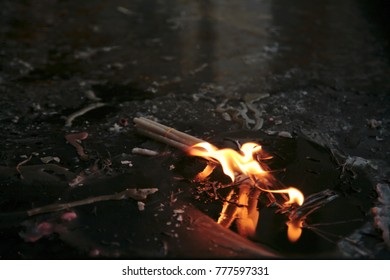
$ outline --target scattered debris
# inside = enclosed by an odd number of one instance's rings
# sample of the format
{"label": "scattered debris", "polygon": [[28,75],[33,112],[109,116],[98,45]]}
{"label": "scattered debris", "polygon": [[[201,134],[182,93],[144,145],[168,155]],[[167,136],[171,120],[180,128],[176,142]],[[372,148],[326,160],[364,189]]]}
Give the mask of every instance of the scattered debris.
{"label": "scattered debris", "polygon": [[346,170],[351,170],[354,168],[363,168],[369,166],[373,169],[376,170],[377,170],[378,167],[375,165],[369,160],[365,159],[361,157],[357,157],[353,156],[354,157],[349,156],[348,157],[343,165],[343,170],[348,169]]}
{"label": "scattered debris", "polygon": [[135,154],[143,155],[148,156],[157,156],[159,153],[156,151],[155,151],[148,149],[135,147],[135,148],[132,149],[132,153]]}
{"label": "scattered debris", "polygon": [[80,51],[76,51],[74,55],[74,58],[84,60],[82,59],[87,59],[99,53],[104,52],[104,53],[109,52],[115,49],[119,48],[119,46],[106,46],[108,47],[94,48],[86,48],[86,50]]}
{"label": "scattered debris", "polygon": [[121,164],[125,165],[129,165],[127,166],[132,167],[133,166],[132,161],[128,160],[123,160],[122,159]]}
{"label": "scattered debris", "polygon": [[75,178],[68,182],[68,185],[71,187],[82,186],[87,177],[87,175],[86,175],[84,170],[80,172],[80,174],[75,177]]}
{"label": "scattered debris", "polygon": [[77,117],[81,116],[90,111],[107,105],[108,104],[104,103],[99,102],[97,103],[93,103],[73,113],[66,118],[65,125],[67,127],[71,127],[73,122]]}
{"label": "scattered debris", "polygon": [[139,211],[144,211],[145,209],[145,203],[140,201],[137,202],[137,203]]}
{"label": "scattered debris", "polygon": [[75,177],[74,173],[63,167],[52,163],[47,164],[27,165],[20,167],[20,176],[27,181],[34,180],[38,184],[42,184],[40,183],[46,184],[50,183],[51,184],[56,184],[59,182],[63,183],[73,179]]}
{"label": "scattered debris", "polygon": [[73,211],[68,211],[61,215],[61,219],[62,221],[66,221],[68,222],[73,220],[77,218],[78,217],[76,213]]}
{"label": "scattered debris", "polygon": [[272,135],[270,136],[275,135],[278,133],[277,131],[267,130],[265,131],[264,132],[268,135]]}
{"label": "scattered debris", "polygon": [[126,118],[121,118],[118,123],[123,127],[125,127],[129,125],[129,120]]}
{"label": "scattered debris", "polygon": [[199,67],[191,71],[190,70],[190,75],[194,75],[202,71],[209,66],[207,65],[209,64],[205,63],[203,64]]}
{"label": "scattered debris", "polygon": [[111,127],[109,129],[110,132],[118,133],[124,128],[122,127],[116,123]]}
{"label": "scattered debris", "polygon": [[175,57],[173,56],[164,55],[166,56],[161,56],[160,58],[165,61],[169,61],[168,62],[176,60],[175,59]]}
{"label": "scattered debris", "polygon": [[376,136],[375,138],[378,142],[383,141],[384,141],[384,138],[379,136]]}
{"label": "scattered debris", "polygon": [[54,162],[58,163],[60,162],[60,158],[59,157],[47,156],[45,157],[41,157],[40,159],[43,163],[48,164],[46,163]]}
{"label": "scattered debris", "polygon": [[31,107],[34,112],[38,112],[42,110],[42,108],[40,104],[39,103],[35,103],[35,102],[31,104]]}
{"label": "scattered debris", "polygon": [[290,132],[284,131],[280,131],[266,130],[265,132],[266,134],[271,136],[276,135],[280,137],[289,138],[293,138],[292,134]]}
{"label": "scattered debris", "polygon": [[183,214],[184,212],[184,210],[182,209],[175,209],[173,210],[174,214]]}
{"label": "scattered debris", "polygon": [[19,122],[20,118],[19,116],[14,116],[11,121],[13,122],[11,123],[17,124]]}
{"label": "scattered debris", "polygon": [[293,138],[293,137],[290,132],[284,131],[282,131],[278,133],[278,136],[286,138]]}
{"label": "scattered debris", "polygon": [[367,123],[368,127],[376,129],[377,128],[381,126],[382,124],[382,122],[375,119],[371,119],[367,120]]}
{"label": "scattered debris", "polygon": [[279,120],[276,120],[274,121],[275,125],[279,125],[283,123],[283,121],[278,119]]}
{"label": "scattered debris", "polygon": [[25,61],[18,58],[17,58],[12,61],[11,60],[11,65],[14,66],[18,67],[20,74],[27,74],[34,70],[34,68],[30,63]]}
{"label": "scattered debris", "polygon": [[84,160],[89,160],[89,156],[84,152],[84,148],[80,145],[80,141],[87,139],[88,135],[88,133],[86,132],[81,132],[79,133],[69,134],[65,136],[65,138],[68,142],[70,144],[76,148],[77,153],[83,161]]}
{"label": "scattered debris", "polygon": [[257,52],[255,53],[249,54],[242,57],[242,59],[243,63],[247,65],[251,65],[255,64],[260,63],[265,59],[264,55],[265,54],[261,52]]}
{"label": "scattered debris", "polygon": [[67,183],[71,187],[81,186],[85,183],[84,182],[91,178],[96,178],[101,175],[105,174],[109,174],[112,170],[111,167],[112,163],[110,159],[98,159],[94,161],[94,162],[91,166],[79,172],[80,173]]}
{"label": "scattered debris", "polygon": [[159,190],[156,188],[146,188],[144,189],[127,189],[127,190],[123,192],[131,198],[132,198],[136,200],[142,200],[146,199],[148,195],[153,194]]}
{"label": "scattered debris", "polygon": [[32,221],[27,221],[21,224],[26,227],[28,230],[24,232],[19,233],[20,237],[24,239],[24,241],[29,242],[35,242],[42,238],[43,237],[50,235],[55,231],[55,225],[51,223],[47,222],[42,222],[38,224],[34,225],[31,225]]}
{"label": "scattered debris", "polygon": [[117,11],[125,15],[130,16],[134,15],[135,13],[127,8],[126,8],[122,6],[118,6],[117,9]]}
{"label": "scattered debris", "polygon": [[85,93],[85,95],[88,99],[92,101],[97,102],[101,101],[101,98],[97,97],[94,92],[95,91],[89,90],[88,89]]}
{"label": "scattered debris", "polygon": [[230,98],[226,98],[216,107],[215,111],[221,114],[222,118],[227,121],[234,121],[242,125],[243,128],[250,129],[254,131],[260,130],[264,124],[264,120],[262,117],[262,109],[261,105],[255,105],[254,103],[260,100],[269,96],[269,93],[262,94],[256,93],[251,94],[246,94],[243,101],[239,101],[240,107],[234,107],[226,104],[232,99]]}

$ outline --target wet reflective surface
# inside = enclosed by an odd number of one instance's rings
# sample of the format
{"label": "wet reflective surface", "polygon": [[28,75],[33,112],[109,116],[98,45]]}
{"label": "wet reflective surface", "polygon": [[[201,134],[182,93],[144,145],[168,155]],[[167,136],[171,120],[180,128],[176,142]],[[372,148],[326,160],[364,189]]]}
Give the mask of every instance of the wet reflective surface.
{"label": "wet reflective surface", "polygon": [[[272,169],[287,168],[278,175],[284,184],[301,185],[307,195],[329,188],[337,190],[341,197],[313,216],[313,224],[337,221],[326,217],[334,216],[347,205],[340,220],[363,218],[363,223],[333,225],[333,237],[349,237],[353,230],[360,247],[326,241],[304,228],[302,243],[290,244],[285,238],[284,219],[274,224],[274,211],[260,205],[261,219],[254,246],[252,241],[235,237],[220,242],[214,257],[243,257],[327,255],[350,258],[389,258],[389,245],[384,223],[389,212],[373,213],[370,208],[390,202],[376,199],[376,184],[388,185],[390,143],[389,122],[389,23],[383,14],[386,4],[382,1],[347,0],[305,1],[270,0],[232,1],[91,1],[87,3],[70,0],[26,1],[2,1],[0,5],[0,124],[3,135],[0,139],[0,209],[6,215],[1,218],[0,258],[48,258],[135,257],[156,258],[209,256],[209,243],[198,250],[183,245],[202,240],[186,230],[189,225],[179,227],[181,238],[176,238],[167,224],[175,226],[178,215],[171,212],[187,204],[188,217],[200,217],[203,222],[194,227],[198,233],[208,227],[214,227],[213,239],[220,239],[227,231],[212,224],[220,210],[219,202],[209,210],[194,199],[196,187],[187,180],[201,168],[198,163],[174,150],[137,134],[132,123],[134,117],[145,116],[203,139],[222,143],[224,135],[234,139],[261,138],[275,155]],[[69,221],[74,235],[65,233],[61,213],[29,219],[7,214],[64,201],[72,201],[119,192],[128,186],[136,188],[159,188],[145,203],[146,211],[141,213],[135,201],[110,201],[72,209],[80,219]],[[90,160],[81,161],[74,147],[65,140],[66,135],[87,131],[88,137],[80,142]],[[162,152],[162,156],[147,158],[132,154],[133,147],[142,147]],[[80,174],[86,178],[85,188],[69,186]],[[44,235],[36,242],[26,242],[26,236],[32,236],[29,229]],[[242,253],[235,249],[223,251],[227,241],[246,248]],[[165,205],[164,220],[154,217],[161,203]],[[180,194],[179,205],[169,203],[171,193]],[[129,212],[134,213],[130,224],[122,223]],[[268,143],[264,133],[273,134],[277,140]],[[45,166],[42,157],[59,158]],[[124,224],[114,230],[112,224]],[[175,176],[187,178],[179,182]],[[260,227],[273,228],[264,232]],[[150,224],[156,225],[151,232]]]}

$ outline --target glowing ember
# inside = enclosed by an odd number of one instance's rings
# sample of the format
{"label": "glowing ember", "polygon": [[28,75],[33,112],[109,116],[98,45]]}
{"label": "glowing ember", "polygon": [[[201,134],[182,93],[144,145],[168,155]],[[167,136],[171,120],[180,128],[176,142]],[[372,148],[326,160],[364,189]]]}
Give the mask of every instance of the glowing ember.
{"label": "glowing ember", "polygon": [[[276,180],[260,163],[254,156],[262,152],[262,147],[256,143],[249,142],[242,145],[239,152],[228,148],[220,149],[206,142],[202,142],[192,146],[188,151],[189,155],[201,157],[211,162],[207,165],[205,169],[197,175],[197,179],[201,181],[206,179],[213,171],[217,163],[221,164],[224,173],[235,183],[236,175],[245,175],[246,179],[241,183],[236,203],[243,206],[238,207],[229,203],[235,191],[231,191],[223,206],[221,214],[217,222],[228,228],[235,219],[240,234],[247,236],[253,235],[256,229],[259,216],[257,205],[258,198],[261,191],[269,193],[284,194],[288,195],[288,200],[284,195],[285,201],[282,206],[288,207],[294,204],[302,205],[304,201],[304,196],[298,189],[291,187],[284,189],[270,189],[267,186]],[[301,234],[303,221],[290,221],[287,222],[288,230],[288,237],[291,242],[297,241]],[[250,195],[251,190],[254,186],[257,191]]]}

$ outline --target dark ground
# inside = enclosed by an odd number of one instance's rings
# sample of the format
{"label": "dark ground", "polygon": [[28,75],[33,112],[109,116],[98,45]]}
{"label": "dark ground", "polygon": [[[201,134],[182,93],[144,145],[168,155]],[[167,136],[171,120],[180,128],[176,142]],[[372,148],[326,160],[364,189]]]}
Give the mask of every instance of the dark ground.
{"label": "dark ground", "polygon": [[[220,139],[224,135],[237,130],[241,138],[258,133],[289,132],[293,137],[311,140],[325,147],[340,160],[334,171],[342,173],[342,163],[349,170],[362,170],[364,174],[356,177],[364,193],[377,191],[375,198],[367,198],[375,210],[364,210],[368,222],[338,240],[336,258],[389,258],[390,200],[389,190],[390,158],[390,81],[390,22],[387,17],[385,1],[334,0],[312,1],[307,0],[195,1],[77,1],[71,0],[13,1],[3,0],[0,5],[0,127],[3,135],[0,139],[0,163],[1,169],[0,210],[3,214],[32,208],[62,199],[71,199],[119,191],[124,187],[156,187],[160,189],[160,202],[173,192],[189,184],[176,183],[166,173],[171,165],[188,164],[181,154],[168,154],[173,150],[138,135],[132,123],[134,117],[145,116],[204,139]],[[117,215],[99,212],[94,223],[81,220],[76,228],[89,228],[74,235],[63,235],[60,230],[35,242],[25,242],[19,235],[34,226],[4,219],[0,228],[0,258],[84,258],[97,255],[105,257],[142,257],[146,258],[183,257],[187,258],[230,257],[223,252],[208,255],[201,250],[193,255],[185,244],[202,241],[185,238],[171,249],[154,233],[148,237],[148,225],[141,225],[152,213],[135,220],[121,235],[128,234],[129,250],[120,242],[99,240],[98,231],[117,236],[112,227],[127,224],[126,213],[139,213],[135,205],[120,201],[105,203],[106,211],[118,211],[117,205],[124,206]],[[91,159],[81,162],[74,148],[65,141],[65,134],[84,131],[90,133],[83,146]],[[90,172],[83,191],[69,190],[68,181],[88,167]],[[132,154],[133,147],[145,147],[165,152],[164,156],[152,159]],[[102,102],[104,106],[77,117],[70,126],[65,126],[67,117],[90,104]],[[44,156],[59,157],[57,165],[69,169],[69,174],[62,170],[40,170]],[[342,242],[354,234],[360,248],[350,248]],[[31,155],[32,159],[17,171],[15,166]],[[76,209],[78,216],[88,219],[91,209],[84,209],[84,216]],[[53,222],[56,216],[35,218]],[[165,220],[155,224],[156,228],[165,225]],[[103,246],[119,246],[114,251]],[[291,249],[294,254],[304,258],[297,250]],[[323,251],[310,252],[320,257]],[[238,257],[253,257],[253,252]],[[131,160],[132,168],[122,162]],[[35,226],[42,221],[30,220]],[[145,245],[150,236],[153,244]],[[264,124],[255,127],[256,120]]]}

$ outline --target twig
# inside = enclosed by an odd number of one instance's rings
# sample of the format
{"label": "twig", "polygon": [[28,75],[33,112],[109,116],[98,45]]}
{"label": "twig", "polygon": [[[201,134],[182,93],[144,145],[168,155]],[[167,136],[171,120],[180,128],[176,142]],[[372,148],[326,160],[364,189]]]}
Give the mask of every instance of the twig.
{"label": "twig", "polygon": [[16,170],[20,175],[23,180],[23,177],[20,170],[20,167],[28,162],[32,159],[32,153],[29,157],[16,165]]}
{"label": "twig", "polygon": [[66,127],[70,127],[72,126],[72,122],[78,117],[81,116],[90,111],[101,107],[106,105],[106,103],[103,103],[99,102],[97,103],[93,103],[73,113],[66,118],[65,125]]}
{"label": "twig", "polygon": [[289,215],[289,218],[293,220],[303,220],[312,213],[318,209],[322,207],[328,203],[339,197],[339,196],[335,191],[328,189],[325,190],[317,193],[315,193],[306,198],[304,203],[300,206],[291,211]]}
{"label": "twig", "polygon": [[66,203],[58,204],[53,204],[41,207],[31,209],[26,212],[28,216],[34,216],[40,214],[56,212],[60,211],[74,207],[91,204],[93,203],[111,200],[123,200],[131,198],[137,200],[141,200],[146,199],[149,194],[153,194],[159,190],[157,188],[143,189],[137,189],[131,188],[133,189],[127,189],[119,193],[107,195],[104,195],[88,198],[81,200]]}
{"label": "twig", "polygon": [[69,134],[65,136],[65,138],[68,142],[70,144],[76,148],[77,153],[83,161],[84,160],[88,160],[89,158],[89,156],[84,152],[84,148],[80,145],[80,141],[83,140],[84,140],[88,137],[88,133],[86,132],[81,132],[79,133]]}
{"label": "twig", "polygon": [[157,156],[159,153],[156,151],[148,149],[136,147],[132,149],[132,153],[135,154],[143,155],[148,156]]}

